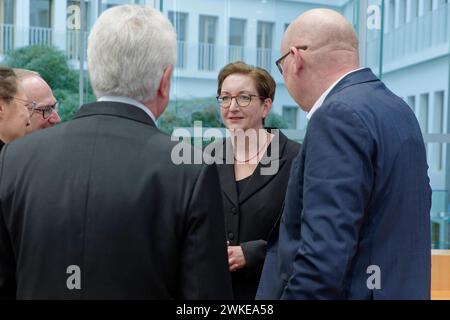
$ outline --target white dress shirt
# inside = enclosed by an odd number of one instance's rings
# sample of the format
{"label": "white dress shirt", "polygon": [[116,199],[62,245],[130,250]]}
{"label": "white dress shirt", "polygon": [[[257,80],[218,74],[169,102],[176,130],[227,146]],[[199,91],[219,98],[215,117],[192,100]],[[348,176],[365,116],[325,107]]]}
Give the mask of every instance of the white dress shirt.
{"label": "white dress shirt", "polygon": [[113,102],[118,102],[127,104],[135,106],[140,109],[144,111],[145,113],[149,115],[149,116],[156,125],[156,121],[155,117],[149,108],[148,108],[140,102],[131,98],[122,96],[102,96],[96,101],[101,102],[106,102],[104,101]]}
{"label": "white dress shirt", "polygon": [[328,95],[332,90],[343,78],[352,73],[360,70],[364,68],[359,68],[354,70],[353,70],[345,74],[332,84],[319,98],[315,103],[311,109],[306,116],[308,120],[310,120],[315,111],[321,107],[324,101]]}

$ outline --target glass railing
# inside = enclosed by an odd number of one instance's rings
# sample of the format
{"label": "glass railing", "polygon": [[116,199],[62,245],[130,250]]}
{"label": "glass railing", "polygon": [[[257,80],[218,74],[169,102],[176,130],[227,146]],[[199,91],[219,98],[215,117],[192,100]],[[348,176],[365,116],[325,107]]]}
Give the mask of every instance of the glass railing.
{"label": "glass railing", "polygon": [[[80,31],[67,31],[66,36],[66,54],[70,60],[80,60],[80,50],[82,46],[81,47],[80,40]],[[84,32],[83,40],[84,42],[83,47],[86,51],[87,45],[88,33]]]}
{"label": "glass railing", "polygon": [[187,53],[186,50],[186,43],[183,41],[177,41],[177,63],[176,67],[180,69],[184,69],[186,66]]}
{"label": "glass railing", "polygon": [[52,30],[51,28],[35,27],[30,27],[29,32],[29,45],[35,45],[37,44],[42,45],[46,45],[50,46],[53,45]]}
{"label": "glass railing", "polygon": [[198,65],[198,69],[204,71],[214,71],[215,69],[215,64],[216,46],[215,44],[205,43],[199,43],[199,52]]}
{"label": "glass railing", "polygon": [[0,54],[2,54],[14,48],[14,25],[8,24],[0,24]]}
{"label": "glass railing", "polygon": [[244,48],[245,47],[241,46],[230,45],[229,48],[228,58],[228,62],[240,61],[244,61]]}
{"label": "glass railing", "polygon": [[[450,4],[443,4],[433,10],[412,19],[408,22],[387,31],[383,36],[383,70],[388,71],[409,62],[414,63],[432,58],[436,55],[448,53],[450,37],[448,25],[450,17]],[[380,40],[381,36],[380,32],[369,31],[367,39],[367,64],[375,70],[380,58]]]}
{"label": "glass railing", "polygon": [[256,65],[261,68],[266,69],[269,73],[271,70],[272,60],[272,49],[268,48],[258,48],[257,51],[257,61]]}
{"label": "glass railing", "polygon": [[[233,61],[245,61],[252,65],[256,65],[265,69],[271,72],[273,62],[275,58],[273,54],[280,54],[269,48],[255,48],[240,46],[231,46],[206,43],[196,43],[177,41],[177,63],[176,68],[185,71],[191,72],[202,71],[217,72],[226,64]],[[80,31],[74,30],[60,31],[56,31],[50,28],[31,27],[26,29],[20,30],[20,43],[14,40],[16,31],[14,25],[0,24],[0,54],[15,48],[30,45],[43,45],[56,46],[63,50],[69,59],[75,61],[79,61],[81,56],[80,53],[81,48],[87,49],[88,32],[84,32],[83,41],[83,47],[80,41]]]}

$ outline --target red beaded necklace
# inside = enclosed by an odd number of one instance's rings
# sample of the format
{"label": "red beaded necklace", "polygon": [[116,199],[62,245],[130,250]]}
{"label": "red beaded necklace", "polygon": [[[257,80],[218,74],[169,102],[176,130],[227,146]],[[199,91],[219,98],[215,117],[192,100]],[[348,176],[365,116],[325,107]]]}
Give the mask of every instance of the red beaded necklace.
{"label": "red beaded necklace", "polygon": [[267,133],[266,137],[266,141],[260,150],[253,156],[246,160],[238,160],[234,154],[234,160],[238,163],[246,163],[251,162],[249,161],[253,159],[258,156],[259,156],[262,151],[265,150],[265,149],[268,144],[270,139],[269,138],[269,133]]}

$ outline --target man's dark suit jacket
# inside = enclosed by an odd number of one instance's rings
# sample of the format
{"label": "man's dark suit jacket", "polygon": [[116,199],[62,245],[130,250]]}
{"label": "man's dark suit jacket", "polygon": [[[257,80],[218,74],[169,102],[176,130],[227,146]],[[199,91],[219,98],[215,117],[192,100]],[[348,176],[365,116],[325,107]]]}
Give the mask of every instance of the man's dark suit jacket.
{"label": "man's dark suit jacket", "polygon": [[[227,238],[232,246],[241,245],[246,260],[247,266],[232,273],[232,279],[234,298],[241,300],[254,300],[266,254],[266,242],[271,230],[276,228],[279,219],[289,177],[289,173],[292,161],[299,151],[301,145],[289,139],[279,130],[273,131],[276,137],[272,140],[277,142],[278,146],[274,147],[274,143],[270,144],[267,152],[239,196],[237,191],[233,164],[223,164],[217,166],[222,190],[226,232]],[[268,168],[276,165],[271,162],[277,162],[278,169],[276,174],[266,175],[261,175],[261,168]],[[231,143],[228,138],[223,144],[231,152]],[[223,163],[226,159],[222,155]]]}
{"label": "man's dark suit jacket", "polygon": [[[420,128],[413,112],[400,98],[396,96],[368,69],[362,69],[346,76],[334,87],[321,106],[311,117],[300,155],[293,162],[279,233],[278,242],[274,241],[267,255],[257,297],[261,299],[341,299],[428,299],[430,295],[430,216],[431,196],[424,143]],[[282,281],[281,287],[274,277],[275,273]]]}
{"label": "man's dark suit jacket", "polygon": [[[216,167],[203,165],[175,166],[171,160],[172,143],[170,137],[159,131],[145,112],[131,105],[112,102],[99,102],[83,106],[73,121],[35,133],[5,146],[0,158],[0,296],[23,299],[173,299],[227,299],[232,297],[231,284],[228,268],[220,191]],[[69,266],[79,266],[81,273],[80,289],[74,288],[76,274]]]}

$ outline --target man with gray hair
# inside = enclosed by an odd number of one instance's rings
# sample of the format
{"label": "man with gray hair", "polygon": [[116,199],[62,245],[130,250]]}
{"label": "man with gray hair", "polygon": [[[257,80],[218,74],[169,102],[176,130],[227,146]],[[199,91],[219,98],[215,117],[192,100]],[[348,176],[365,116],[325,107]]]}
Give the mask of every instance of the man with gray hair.
{"label": "man with gray hair", "polygon": [[57,110],[59,104],[54,96],[50,87],[44,79],[37,72],[24,69],[14,69],[14,70],[18,77],[20,83],[28,99],[36,104],[34,111],[30,118],[30,124],[27,128],[27,134],[31,133],[38,130],[51,127],[61,122],[61,119]]}
{"label": "man with gray hair", "polygon": [[83,105],[73,120],[50,129],[37,132],[5,147],[0,160],[0,297],[86,299],[228,299],[232,297],[218,177],[215,166],[200,165],[176,166],[171,160],[172,141],[155,127],[155,121],[165,109],[169,100],[170,78],[176,58],[176,35],[168,19],[155,9],[132,5],[124,5],[105,10],[95,23],[89,36],[88,59],[90,78],[99,102]]}

